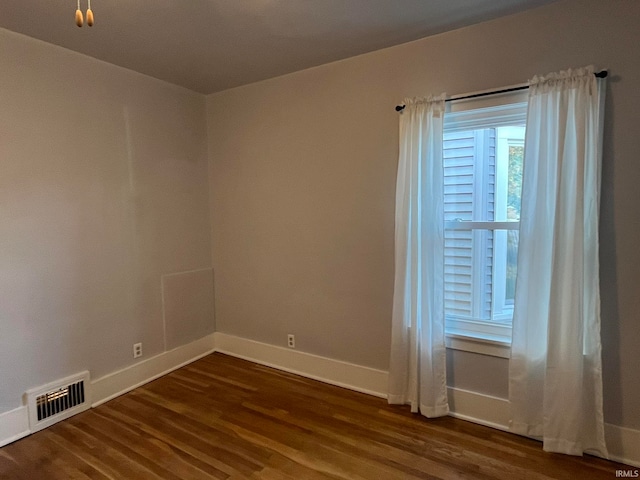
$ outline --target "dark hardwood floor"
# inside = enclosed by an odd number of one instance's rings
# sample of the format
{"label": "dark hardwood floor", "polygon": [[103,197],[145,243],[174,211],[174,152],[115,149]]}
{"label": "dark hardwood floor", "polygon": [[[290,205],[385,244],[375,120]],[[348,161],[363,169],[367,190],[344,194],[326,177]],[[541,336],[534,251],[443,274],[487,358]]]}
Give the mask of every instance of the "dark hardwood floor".
{"label": "dark hardwood floor", "polygon": [[630,467],[592,457],[581,458],[545,453],[538,442],[449,417],[432,420],[410,413],[407,407],[388,406],[385,400],[339,388],[220,354],[212,354],[127,394],[0,449],[0,479],[275,479],[491,479],[616,479],[616,470]]}

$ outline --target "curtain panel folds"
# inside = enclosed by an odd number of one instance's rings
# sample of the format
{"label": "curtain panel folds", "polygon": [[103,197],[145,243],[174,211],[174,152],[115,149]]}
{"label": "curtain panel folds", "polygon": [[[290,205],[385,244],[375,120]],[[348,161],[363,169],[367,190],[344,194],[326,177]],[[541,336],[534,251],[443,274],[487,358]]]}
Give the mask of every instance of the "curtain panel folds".
{"label": "curtain panel folds", "polygon": [[[593,453],[607,458],[604,434],[600,325],[598,230],[605,80],[596,78],[592,66],[534,78],[530,81],[524,154],[521,210],[511,358],[509,370],[509,398],[512,410],[511,432],[542,439],[544,450],[575,455]],[[411,410],[432,418],[450,413],[447,400],[444,298],[444,220],[443,124],[445,95],[423,99],[405,100],[406,107],[400,117],[400,147],[396,195],[395,276],[388,400],[392,404],[411,404]]]}
{"label": "curtain panel folds", "polygon": [[406,108],[400,116],[400,144],[396,196],[395,255],[395,275],[392,323],[392,341],[389,378],[389,404],[410,404],[413,412],[419,412],[428,417],[444,416],[449,413],[446,380],[446,354],[444,324],[444,237],[443,204],[444,200],[443,167],[443,119],[445,107],[444,96],[405,100]]}
{"label": "curtain panel folds", "polygon": [[598,246],[598,229],[603,109],[605,79],[595,79],[593,68],[588,67],[533,78],[530,83],[524,159],[520,235],[509,387],[512,416],[511,430],[516,433],[541,438],[546,451],[578,455],[589,452],[607,457],[603,419]]}

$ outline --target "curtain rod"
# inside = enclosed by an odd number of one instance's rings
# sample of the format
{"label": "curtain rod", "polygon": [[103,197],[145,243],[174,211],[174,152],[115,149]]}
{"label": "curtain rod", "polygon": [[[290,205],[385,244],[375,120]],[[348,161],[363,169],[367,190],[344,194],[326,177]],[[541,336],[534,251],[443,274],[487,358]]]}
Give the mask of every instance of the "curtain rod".
{"label": "curtain rod", "polygon": [[[460,97],[445,99],[445,102],[463,100],[493,95],[528,89],[530,87],[527,85],[521,86],[491,91],[473,94],[468,95]],[[609,75],[607,69],[599,72],[594,73],[595,77],[600,78],[605,78]],[[403,111],[406,105],[399,105],[395,107],[395,111],[399,112]]]}

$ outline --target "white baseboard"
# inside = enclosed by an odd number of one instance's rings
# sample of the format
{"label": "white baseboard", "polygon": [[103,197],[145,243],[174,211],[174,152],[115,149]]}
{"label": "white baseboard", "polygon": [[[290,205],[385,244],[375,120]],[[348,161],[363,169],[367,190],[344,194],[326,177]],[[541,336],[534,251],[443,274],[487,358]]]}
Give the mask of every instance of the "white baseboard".
{"label": "white baseboard", "polygon": [[[334,385],[383,398],[387,398],[388,372],[298,351],[216,332],[215,337],[215,351],[226,354]],[[452,416],[503,430],[508,430],[509,414],[509,401],[460,389],[448,388],[448,394]]]}
{"label": "white baseboard", "polygon": [[92,407],[95,407],[171,372],[202,357],[214,352],[214,333],[200,339],[188,344],[160,354],[92,381],[92,396],[93,400]]}
{"label": "white baseboard", "polygon": [[[289,349],[216,332],[215,337],[215,351],[227,354],[331,384],[380,397],[386,398],[388,372],[374,369]],[[509,400],[450,387],[448,393],[451,412],[451,416],[504,431],[509,431],[510,405]],[[611,459],[623,463],[634,466],[640,466],[640,431],[606,424],[605,429],[607,443]]]}
{"label": "white baseboard", "polygon": [[[92,385],[93,407],[125,393],[209,354],[216,351],[313,379],[386,399],[388,372],[229,335],[217,332],[189,344],[161,354],[93,381]],[[501,430],[508,431],[510,408],[508,400],[450,387],[448,391],[451,411],[451,416]],[[640,468],[640,431],[613,425],[605,424],[605,433],[611,459]],[[27,407],[22,406],[13,410],[0,414],[0,447],[30,434]]]}
{"label": "white baseboard", "polygon": [[637,467],[640,467],[640,430],[636,430],[609,424],[605,424],[605,436],[610,458],[612,460]]}
{"label": "white baseboard", "polygon": [[13,442],[30,434],[28,412],[26,406],[22,406],[12,410],[0,414],[0,447]]}
{"label": "white baseboard", "polygon": [[[175,370],[213,352],[214,348],[214,333],[196,341],[163,353],[97,379],[91,382],[92,408],[97,406]],[[28,406],[22,406],[13,410],[0,414],[0,447],[11,443],[32,433],[29,426]]]}
{"label": "white baseboard", "polygon": [[[509,400],[484,395],[450,387],[448,393],[451,412],[451,416],[508,432],[511,406]],[[633,466],[640,467],[640,431],[605,423],[605,438],[609,454],[609,459],[618,462]]]}
{"label": "white baseboard", "polygon": [[510,409],[510,402],[506,399],[491,396],[456,388],[448,387],[448,397],[451,416],[500,430],[509,431]]}
{"label": "white baseboard", "polygon": [[388,372],[345,362],[259,342],[217,332],[215,332],[215,351],[226,354],[323,382],[379,397],[386,398]]}

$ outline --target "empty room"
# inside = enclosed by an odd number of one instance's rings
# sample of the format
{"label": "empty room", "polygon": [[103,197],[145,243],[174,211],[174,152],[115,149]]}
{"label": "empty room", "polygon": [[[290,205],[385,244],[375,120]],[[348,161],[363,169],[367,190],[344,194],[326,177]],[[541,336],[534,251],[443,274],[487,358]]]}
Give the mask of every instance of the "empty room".
{"label": "empty room", "polygon": [[636,0],[1,0],[0,5],[0,479],[507,479],[632,478],[640,476],[640,160],[640,94],[632,92],[640,77],[640,3]]}

